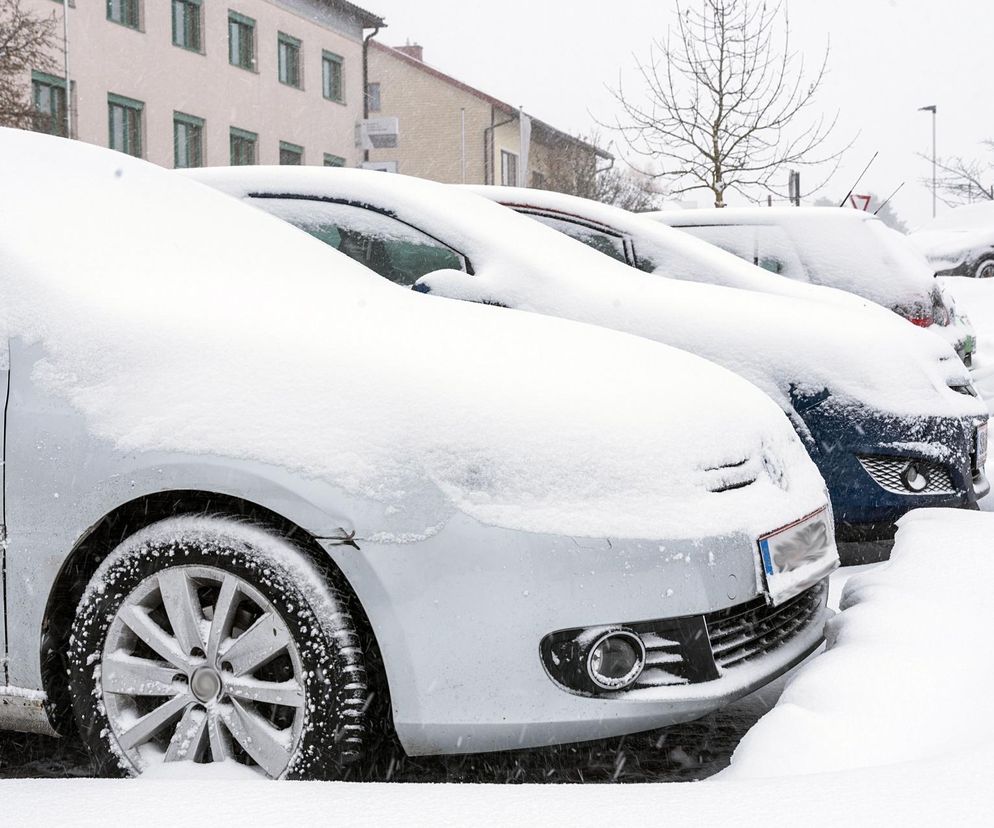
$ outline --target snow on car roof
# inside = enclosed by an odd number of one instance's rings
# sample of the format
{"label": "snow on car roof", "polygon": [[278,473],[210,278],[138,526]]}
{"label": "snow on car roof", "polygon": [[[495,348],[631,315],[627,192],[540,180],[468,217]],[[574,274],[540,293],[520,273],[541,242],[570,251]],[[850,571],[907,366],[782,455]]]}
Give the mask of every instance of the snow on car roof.
{"label": "snow on car roof", "polygon": [[[712,364],[655,343],[572,322],[428,297],[400,289],[298,230],[199,184],[117,152],[36,134],[0,129],[0,333],[38,343],[45,354],[34,370],[33,381],[81,411],[97,445],[106,440],[119,450],[179,452],[251,459],[331,482],[348,494],[383,504],[375,525],[361,528],[394,539],[428,534],[457,509],[484,523],[531,531],[584,536],[671,538],[740,531],[755,535],[794,519],[824,503],[823,482],[781,412],[752,386]],[[786,491],[763,473],[752,486],[717,494],[710,491],[708,468],[771,455],[785,465],[790,485]],[[375,174],[361,178],[364,186],[388,180]],[[480,200],[482,215],[499,208]]]}
{"label": "snow on car roof", "polygon": [[[660,211],[644,214],[672,227],[691,228],[701,238],[750,258],[757,248],[787,264],[785,275],[858,294],[888,308],[930,308],[933,271],[918,250],[903,236],[869,213],[849,208],[825,207],[749,207],[676,211]],[[781,237],[769,232],[759,235],[746,230],[760,226],[774,226],[782,231]]]}
{"label": "snow on car roof", "polygon": [[[384,210],[441,240],[469,258],[474,274],[445,270],[427,275],[423,281],[448,296],[476,301],[502,302],[516,308],[592,323],[670,344],[722,364],[760,387],[788,410],[790,388],[830,389],[839,402],[850,401],[900,415],[980,416],[986,410],[974,399],[951,391],[946,385],[969,383],[967,372],[948,344],[882,308],[863,309],[850,302],[844,310],[822,303],[673,279],[666,279],[631,268],[536,222],[466,190],[410,177],[361,170],[309,167],[236,167],[182,171],[186,174],[235,196],[272,195],[339,199]],[[724,267],[735,257],[696,241],[694,265]],[[667,239],[681,238],[675,230]]]}
{"label": "snow on car roof", "polygon": [[985,230],[994,236],[994,201],[986,201],[978,203],[958,206],[929,221],[921,226],[916,232],[921,233],[937,231],[960,231]]}

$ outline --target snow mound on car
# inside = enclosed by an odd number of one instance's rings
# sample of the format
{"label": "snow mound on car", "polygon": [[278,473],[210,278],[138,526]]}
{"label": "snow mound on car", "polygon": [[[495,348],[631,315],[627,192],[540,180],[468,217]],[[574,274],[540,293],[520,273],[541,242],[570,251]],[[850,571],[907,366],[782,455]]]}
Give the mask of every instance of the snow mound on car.
{"label": "snow mound on car", "polygon": [[994,663],[990,657],[990,585],[994,579],[994,557],[991,553],[994,515],[946,509],[916,510],[901,519],[890,563],[848,580],[840,603],[841,614],[828,623],[828,650],[804,666],[787,687],[775,708],[758,722],[744,738],[722,778],[747,778],[810,774],[924,760],[953,760],[978,751],[994,756]]}
{"label": "snow mound on car", "polygon": [[[771,530],[823,505],[823,482],[781,412],[748,383],[694,356],[615,332],[507,310],[446,301],[400,289],[292,227],[210,189],[137,160],[84,144],[0,130],[0,332],[41,344],[45,356],[34,368],[34,381],[82,411],[93,435],[127,451],[170,451],[255,460],[331,481],[349,493],[374,499],[396,514],[443,493],[449,504],[486,523],[556,534],[657,538]],[[745,460],[759,468],[754,484],[721,493],[712,492],[715,468]],[[786,478],[764,472],[764,465],[784,468]],[[466,210],[496,208],[473,198]]]}
{"label": "snow mound on car", "polygon": [[717,362],[754,383],[789,411],[791,386],[817,392],[828,387],[839,404],[851,402],[902,416],[977,416],[984,411],[973,399],[949,390],[947,383],[967,384],[967,373],[949,345],[882,308],[864,309],[856,302],[845,302],[845,309],[828,302],[795,298],[793,289],[774,295],[682,280],[689,272],[710,267],[721,270],[734,261],[737,267],[754,268],[711,246],[642,218],[675,244],[671,256],[683,270],[673,280],[633,269],[532,220],[461,189],[403,176],[386,176],[363,170],[282,167],[193,170],[193,176],[238,197],[254,193],[329,196],[354,202],[388,205],[396,216],[455,248],[472,262],[473,274],[445,271],[429,274],[421,280],[434,291],[452,298],[503,303],[524,310],[586,322],[660,341]]}

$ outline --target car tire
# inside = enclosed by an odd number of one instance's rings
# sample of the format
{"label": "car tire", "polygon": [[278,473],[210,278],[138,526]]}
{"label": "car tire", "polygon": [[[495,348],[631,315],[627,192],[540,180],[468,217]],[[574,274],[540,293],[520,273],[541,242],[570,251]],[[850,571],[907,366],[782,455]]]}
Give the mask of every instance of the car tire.
{"label": "car tire", "polygon": [[78,606],[69,646],[69,681],[77,727],[101,774],[132,777],[168,761],[234,762],[272,778],[312,779],[341,778],[359,760],[368,727],[366,670],[360,641],[345,595],[301,548],[276,533],[240,520],[218,517],[179,517],[158,522],[125,539],[111,553],[91,579]]}
{"label": "car tire", "polygon": [[982,278],[990,278],[994,277],[994,258],[986,258],[977,264],[974,270],[974,277],[979,279]]}

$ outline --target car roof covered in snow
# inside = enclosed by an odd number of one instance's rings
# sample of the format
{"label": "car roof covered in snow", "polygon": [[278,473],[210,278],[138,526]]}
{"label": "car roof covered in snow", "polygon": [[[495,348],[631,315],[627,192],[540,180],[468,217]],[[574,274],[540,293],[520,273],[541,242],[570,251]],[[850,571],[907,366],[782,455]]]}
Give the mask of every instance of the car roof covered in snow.
{"label": "car roof covered in snow", "polygon": [[[125,451],[176,452],[252,460],[330,482],[349,496],[379,504],[383,538],[424,537],[458,509],[484,523],[531,531],[583,536],[654,538],[765,531],[823,504],[822,480],[777,406],[741,379],[701,359],[645,340],[573,322],[428,297],[401,290],[295,228],[190,180],[125,155],[78,142],[0,129],[0,334],[39,344],[45,355],[32,374],[33,381],[80,412],[95,440]],[[764,474],[751,486],[716,496],[708,469],[744,460],[760,464],[769,453],[785,465],[792,484],[785,490]]]}
{"label": "car roof covered in snow", "polygon": [[[747,207],[657,211],[645,215],[673,227],[683,228],[703,239],[743,256],[754,256],[757,249],[776,259],[784,268],[784,276],[851,292],[889,308],[900,309],[918,315],[931,309],[931,294],[934,288],[933,272],[918,250],[900,233],[890,228],[870,213],[849,208],[826,207]],[[768,232],[759,237],[746,228],[779,227],[780,235]]]}

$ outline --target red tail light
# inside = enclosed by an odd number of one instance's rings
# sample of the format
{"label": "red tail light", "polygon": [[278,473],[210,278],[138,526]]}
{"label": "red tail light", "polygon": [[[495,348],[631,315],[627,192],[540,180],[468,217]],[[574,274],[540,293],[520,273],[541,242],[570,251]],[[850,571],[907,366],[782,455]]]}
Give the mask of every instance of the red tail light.
{"label": "red tail light", "polygon": [[914,325],[925,328],[930,326],[934,323],[934,319],[930,316],[920,316],[918,317],[909,317],[909,321]]}

